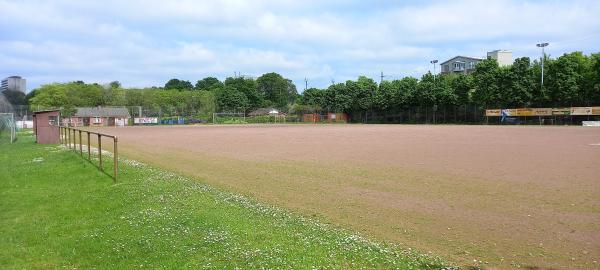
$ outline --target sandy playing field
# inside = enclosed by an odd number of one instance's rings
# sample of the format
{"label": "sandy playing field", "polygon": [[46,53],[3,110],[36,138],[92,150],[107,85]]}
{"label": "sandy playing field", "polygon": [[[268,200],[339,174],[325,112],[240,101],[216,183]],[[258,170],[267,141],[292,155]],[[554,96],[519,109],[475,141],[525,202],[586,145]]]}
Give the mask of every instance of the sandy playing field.
{"label": "sandy playing field", "polygon": [[600,129],[576,127],[540,127],[384,125],[263,125],[259,126],[172,126],[104,128],[104,132],[118,136],[120,151],[126,156],[197,177],[200,181],[254,197],[260,200],[351,229],[380,240],[398,243],[426,252],[430,251],[465,266],[485,266],[494,268],[531,267],[566,269],[600,269]]}

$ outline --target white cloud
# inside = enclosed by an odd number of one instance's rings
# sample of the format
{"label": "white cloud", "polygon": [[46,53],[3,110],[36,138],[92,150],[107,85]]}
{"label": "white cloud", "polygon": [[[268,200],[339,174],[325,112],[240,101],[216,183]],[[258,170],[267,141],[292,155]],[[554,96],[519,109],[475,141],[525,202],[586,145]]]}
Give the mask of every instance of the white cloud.
{"label": "white cloud", "polygon": [[436,1],[429,3],[402,4],[394,1],[259,1],[194,1],[188,0],[166,1],[115,1],[0,1],[0,8],[4,14],[0,19],[0,27],[5,33],[0,39],[1,75],[20,74],[29,78],[30,86],[48,82],[84,79],[92,81],[120,80],[125,86],[161,85],[171,77],[194,80],[207,76],[226,77],[236,71],[255,76],[274,71],[293,79],[302,87],[304,76],[308,77],[312,86],[327,86],[332,78],[341,81],[363,74],[376,77],[381,69],[392,77],[408,75],[417,76],[430,69],[429,59],[443,60],[457,54],[483,57],[489,49],[513,49],[515,56],[539,56],[535,42],[550,41],[548,51],[555,56],[571,50],[597,51],[600,37],[596,32],[600,27],[600,3],[596,1],[482,1],[460,0],[449,2]]}

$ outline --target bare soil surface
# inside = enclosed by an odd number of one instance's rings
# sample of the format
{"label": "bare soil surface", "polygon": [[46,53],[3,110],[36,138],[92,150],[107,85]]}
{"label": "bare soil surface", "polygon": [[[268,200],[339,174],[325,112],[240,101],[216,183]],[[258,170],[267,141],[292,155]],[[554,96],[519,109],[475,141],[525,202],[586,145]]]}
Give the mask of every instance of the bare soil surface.
{"label": "bare soil surface", "polygon": [[364,235],[439,255],[466,267],[554,269],[600,269],[600,128],[566,127],[382,125],[244,125],[239,126],[173,126],[102,128],[104,132],[118,136],[120,152],[127,156],[197,177],[201,181],[243,194],[357,231]]}

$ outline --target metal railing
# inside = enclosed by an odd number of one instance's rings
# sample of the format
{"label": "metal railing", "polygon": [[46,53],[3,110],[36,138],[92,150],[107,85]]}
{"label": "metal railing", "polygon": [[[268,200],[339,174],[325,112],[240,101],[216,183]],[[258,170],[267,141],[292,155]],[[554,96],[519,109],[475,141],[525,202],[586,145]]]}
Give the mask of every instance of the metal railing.
{"label": "metal railing", "polygon": [[[94,165],[101,171],[113,178],[113,182],[117,183],[118,173],[118,139],[116,136],[112,135],[69,127],[61,126],[60,129],[60,141],[70,149],[79,150],[80,156],[84,159],[83,150],[83,146],[82,133],[86,134],[87,155],[88,153],[87,160]],[[113,175],[108,174],[104,169],[102,157],[102,137],[113,138]],[[97,138],[98,160],[98,164],[94,163],[92,159],[92,153],[91,149],[92,139],[91,140],[92,135]]]}

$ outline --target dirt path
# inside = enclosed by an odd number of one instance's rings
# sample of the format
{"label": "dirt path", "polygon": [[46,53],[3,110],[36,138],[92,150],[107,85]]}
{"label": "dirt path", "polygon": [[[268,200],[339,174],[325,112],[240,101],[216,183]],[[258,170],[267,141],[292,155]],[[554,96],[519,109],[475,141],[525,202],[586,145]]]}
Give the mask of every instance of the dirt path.
{"label": "dirt path", "polygon": [[379,239],[396,242],[444,256],[466,266],[486,266],[494,268],[541,267],[564,269],[600,268],[600,129],[573,127],[426,126],[384,125],[276,125],[270,126],[198,126],[105,128],[105,132],[119,136],[121,150],[125,155],[198,177],[208,183],[242,193],[350,228]]}

